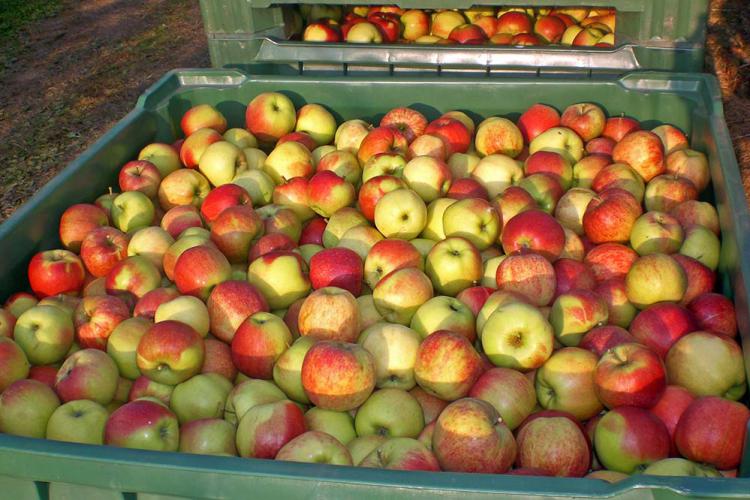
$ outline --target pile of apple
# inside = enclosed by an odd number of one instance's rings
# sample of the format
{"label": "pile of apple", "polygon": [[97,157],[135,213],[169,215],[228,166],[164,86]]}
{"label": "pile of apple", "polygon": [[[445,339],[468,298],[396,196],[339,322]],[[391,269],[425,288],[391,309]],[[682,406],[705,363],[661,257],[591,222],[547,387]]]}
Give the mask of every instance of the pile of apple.
{"label": "pile of apple", "polygon": [[634,473],[713,476],[737,474],[750,412],[739,400],[746,391],[746,377],[732,300],[715,292],[720,245],[717,209],[698,199],[711,182],[706,155],[691,148],[684,133],[668,123],[646,131],[632,117],[609,117],[597,105],[578,102],[560,112],[544,104],[532,105],[516,122],[496,115],[476,124],[464,112],[450,111],[432,121],[408,106],[389,110],[376,127],[357,118],[340,124],[322,104],[306,104],[299,109],[282,93],[266,91],[247,104],[245,128],[229,128],[225,117],[211,105],[196,105],[181,118],[184,141],[148,145],[119,171],[119,193],[105,193],[92,204],[76,204],[64,211],[58,228],[62,248],[37,253],[28,264],[29,291],[13,294],[0,312],[0,433],[126,447],[398,469],[596,477],[613,481]]}
{"label": "pile of apple", "polygon": [[524,46],[555,44],[610,48],[615,45],[615,10],[610,8],[497,8],[489,6],[475,7],[462,11],[446,9],[441,10],[405,9],[395,6],[355,6],[344,8],[334,5],[301,5],[301,18],[295,22],[304,27],[302,40],[317,42],[379,43],[454,44],[486,44]]}

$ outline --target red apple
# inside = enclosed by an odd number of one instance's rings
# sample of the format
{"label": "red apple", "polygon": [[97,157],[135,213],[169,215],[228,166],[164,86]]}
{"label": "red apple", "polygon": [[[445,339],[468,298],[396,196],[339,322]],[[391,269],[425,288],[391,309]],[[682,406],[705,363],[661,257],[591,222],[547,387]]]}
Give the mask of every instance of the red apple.
{"label": "red apple", "polygon": [[603,191],[591,200],[587,207],[582,220],[583,227],[585,234],[592,243],[625,242],[629,241],[631,230],[636,220],[642,213],[641,206],[634,196],[627,191],[617,188],[611,188]]}
{"label": "red apple", "polygon": [[548,43],[552,44],[559,43],[566,28],[565,23],[559,18],[555,16],[545,15],[540,15],[535,20],[533,31]]}
{"label": "red apple", "polygon": [[151,162],[144,160],[136,160],[125,163],[119,173],[118,180],[119,186],[121,191],[139,191],[151,198],[156,197],[162,177],[156,166]]}
{"label": "red apple", "polygon": [[629,343],[615,346],[604,353],[597,364],[594,376],[597,396],[609,409],[621,406],[633,406],[645,408],[650,408],[659,400],[666,386],[666,373],[663,363],[657,354],[645,346],[635,343]]}
{"label": "red apple", "polygon": [[428,123],[423,114],[416,110],[406,107],[400,107],[392,109],[385,114],[381,120],[379,126],[396,128],[402,133],[410,144],[418,137],[424,133]]}
{"label": "red apple", "polygon": [[369,396],[375,387],[375,369],[373,360],[371,355],[359,345],[332,341],[320,341],[312,346],[307,353],[302,364],[301,373],[302,385],[311,402],[320,408],[341,411],[346,411],[359,407]]}
{"label": "red apple", "polygon": [[601,155],[611,157],[616,142],[608,137],[597,137],[587,142],[585,146],[586,152],[590,155]]}
{"label": "red apple", "polygon": [[644,180],[648,182],[653,178],[664,173],[666,168],[665,163],[664,148],[660,138],[656,134],[646,131],[635,131],[624,136],[616,145],[611,156],[615,162],[627,163],[642,176]]}
{"label": "red apple", "polygon": [[205,353],[203,338],[193,328],[182,322],[170,320],[154,324],[143,336],[138,343],[136,361],[138,367],[144,375],[153,381],[169,385],[175,385],[182,382],[199,373],[203,364]]}
{"label": "red apple", "polygon": [[[560,125],[560,114],[553,108],[543,104],[534,104],[523,113],[518,120],[518,126],[523,136],[524,141],[528,143],[540,134],[546,130]],[[501,33],[499,25],[497,31]],[[506,13],[504,16],[510,14],[514,13]]]}
{"label": "red apple", "polygon": [[145,318],[153,321],[156,310],[162,303],[168,302],[180,296],[180,294],[175,288],[169,287],[159,287],[148,292],[138,299],[133,310],[133,316]]}
{"label": "red apple", "polygon": [[406,138],[398,129],[390,127],[378,127],[369,131],[360,144],[357,155],[361,165],[363,165],[373,156],[380,153],[394,153],[405,156],[408,146],[408,142]]}
{"label": "red apple", "polygon": [[258,312],[270,310],[266,300],[260,292],[250,284],[244,281],[228,280],[215,286],[208,297],[207,306],[209,313],[211,333],[219,339],[225,342],[231,342],[239,326],[249,317]]}
{"label": "red apple", "polygon": [[456,298],[466,305],[467,305],[474,315],[476,317],[483,306],[491,294],[495,291],[493,288],[482,286],[474,286],[463,290],[456,295]]}
{"label": "red apple", "polygon": [[455,27],[449,34],[448,39],[456,42],[460,44],[483,44],[488,38],[484,30],[475,24],[463,24]]}
{"label": "red apple", "polygon": [[30,286],[36,295],[40,298],[62,294],[76,294],[83,288],[85,277],[85,271],[81,259],[71,251],[59,249],[40,252],[34,255],[28,264],[28,277]]}
{"label": "red apple", "polygon": [[705,330],[733,337],[737,336],[737,322],[734,305],[730,299],[718,293],[704,293],[693,300],[689,303],[688,308],[693,313],[699,329]]}
{"label": "red apple", "polygon": [[521,33],[530,33],[532,30],[532,20],[525,12],[513,11],[508,11],[499,16],[497,30],[498,33],[507,33],[513,35]]}
{"label": "red apple", "polygon": [[600,283],[607,280],[614,279],[623,279],[633,264],[638,258],[638,254],[630,248],[618,243],[606,243],[595,247],[587,253],[584,259],[584,263],[590,268],[596,280]]}
{"label": "red apple", "polygon": [[582,477],[588,472],[591,460],[591,448],[583,428],[573,415],[564,412],[547,410],[533,414],[523,422],[516,434],[518,449],[516,464],[523,468],[539,469],[559,477]]}
{"label": "red apple", "polygon": [[634,472],[637,468],[657,461],[667,457],[669,453],[670,440],[668,431],[659,418],[642,408],[623,406],[614,409],[604,415],[596,426],[594,441],[596,453],[599,460],[607,469],[628,474]]}
{"label": "red apple", "polygon": [[83,298],[76,309],[74,319],[76,330],[76,340],[82,349],[93,348],[101,350],[106,350],[108,337],[119,323],[130,317],[130,311],[126,303],[117,297],[109,296],[91,296]]}
{"label": "red apple", "polygon": [[534,253],[527,253],[521,252],[510,255],[503,260],[497,268],[496,279],[498,289],[518,293],[527,299],[530,303],[540,307],[548,305],[554,296],[556,285],[555,271],[551,263],[544,256]]}
{"label": "red apple", "polygon": [[452,401],[459,399],[467,395],[469,391],[481,374],[481,361],[479,355],[467,338],[461,335],[445,330],[440,330],[429,335],[422,341],[417,352],[417,357],[414,367],[414,373],[418,384],[427,392],[443,400]]}
{"label": "red apple", "polygon": [[588,350],[600,357],[609,350],[622,344],[629,343],[635,343],[636,339],[626,330],[622,327],[610,325],[596,327],[592,329],[583,336],[578,347]]}
{"label": "red apple", "polygon": [[693,316],[688,309],[676,304],[663,302],[652,305],[638,313],[633,320],[629,329],[636,341],[650,348],[663,359],[673,344],[683,336],[699,328]]}
{"label": "red apple", "polygon": [[104,443],[111,446],[162,451],[177,451],[179,444],[179,425],[177,417],[164,405],[153,401],[145,400],[135,400],[120,407],[111,414],[105,426],[104,435]]}
{"label": "red apple", "polygon": [[683,413],[696,398],[685,388],[675,385],[667,385],[662,395],[654,406],[649,410],[665,424],[671,438],[670,451],[670,456],[678,456],[678,452],[674,440],[676,427]]}
{"label": "red apple", "polygon": [[502,232],[502,245],[506,255],[523,249],[539,254],[551,261],[555,261],[562,253],[565,243],[565,234],[559,222],[550,215],[541,210],[531,209],[520,213],[507,221]]}
{"label": "red apple", "polygon": [[61,216],[59,227],[59,231],[60,241],[66,249],[76,253],[79,253],[83,241],[90,232],[97,228],[108,225],[108,214],[98,206],[90,204],[75,204],[66,209]]}
{"label": "red apple", "polygon": [[553,263],[555,273],[556,281],[555,297],[576,289],[593,290],[597,284],[593,274],[589,268],[581,262],[566,258],[560,258]]}
{"label": "red apple", "polygon": [[115,264],[127,257],[127,251],[129,240],[127,235],[118,229],[111,227],[102,227],[90,231],[83,240],[80,250],[81,258],[89,273],[96,277],[102,277],[107,275]]}
{"label": "red apple", "polygon": [[299,240],[299,245],[314,244],[322,246],[323,244],[323,235],[327,224],[326,220],[320,217],[315,217],[308,222],[303,228]]}
{"label": "red apple", "polygon": [[206,301],[213,288],[220,283],[229,279],[231,274],[231,266],[228,260],[217,248],[204,245],[200,245],[186,250],[178,257],[174,270],[174,280],[178,290],[183,294],[195,296]]}
{"label": "red apple", "polygon": [[227,130],[227,120],[217,109],[210,105],[206,104],[201,104],[193,107],[183,114],[180,124],[182,130],[185,136],[189,136],[198,129],[207,128],[213,129],[222,134]]}
{"label": "red apple", "polygon": [[342,288],[352,293],[355,297],[360,295],[363,276],[363,265],[362,261],[357,253],[347,248],[331,248],[320,251],[310,259],[310,280],[313,288],[317,289],[330,286]]}
{"label": "red apple", "polygon": [[454,118],[448,117],[441,117],[429,123],[425,129],[425,134],[435,135],[443,140],[446,148],[446,156],[449,157],[455,153],[465,153],[469,148],[472,139],[471,134],[464,124],[460,121]]}
{"label": "red apple", "polygon": [[276,361],[292,342],[292,337],[285,323],[278,317],[268,312],[258,312],[247,318],[241,323],[233,337],[231,344],[232,361],[240,372],[252,378],[269,380],[273,378],[273,367]]}
{"label": "red apple", "polygon": [[[263,234],[264,224],[257,212],[249,205],[238,205],[226,208],[216,217],[211,227],[211,240],[230,263],[247,263],[251,245]],[[176,270],[182,256],[176,262]]]}
{"label": "red apple", "polygon": [[205,198],[200,208],[200,213],[209,225],[219,216],[224,209],[234,206],[241,205],[248,205],[252,206],[252,201],[247,191],[239,185],[230,183],[219,186],[213,189]]}

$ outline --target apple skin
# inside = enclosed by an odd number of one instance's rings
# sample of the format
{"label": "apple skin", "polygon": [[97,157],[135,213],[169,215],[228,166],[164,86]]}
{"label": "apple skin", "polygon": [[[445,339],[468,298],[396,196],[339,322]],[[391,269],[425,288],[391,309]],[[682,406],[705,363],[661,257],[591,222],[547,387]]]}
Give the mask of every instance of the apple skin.
{"label": "apple skin", "polygon": [[606,323],[608,318],[608,311],[607,304],[596,294],[590,290],[576,289],[560,295],[554,300],[549,318],[554,330],[556,339],[565,346],[574,347],[578,345],[582,337],[591,329]]}
{"label": "apple skin", "polygon": [[309,430],[292,439],[281,448],[276,455],[275,459],[278,460],[313,463],[323,463],[335,465],[353,465],[352,457],[348,449],[336,439],[327,433],[314,430]]}
{"label": "apple skin", "polygon": [[561,412],[547,410],[534,414],[523,422],[516,433],[518,452],[516,459],[516,465],[523,468],[540,469],[558,477],[582,477],[588,472],[591,461],[591,447],[581,425],[572,415]]}
{"label": "apple skin", "polygon": [[275,402],[257,405],[249,409],[242,417],[237,428],[236,441],[239,456],[253,458],[274,458],[281,448],[294,438],[305,432],[304,415],[298,406],[289,400],[284,400]]}
{"label": "apple skin", "polygon": [[498,33],[507,33],[513,35],[521,33],[530,33],[533,28],[533,21],[526,12],[513,11],[509,11],[501,14],[498,18]]}
{"label": "apple skin", "polygon": [[408,142],[405,136],[398,129],[390,127],[378,127],[369,131],[360,142],[359,147],[356,154],[360,164],[364,166],[370,158],[379,153],[394,153],[405,157],[408,146]]}
{"label": "apple skin", "polygon": [[252,285],[263,295],[271,309],[278,309],[287,307],[298,299],[307,295],[310,289],[310,284],[309,280],[303,271],[304,264],[299,256],[291,252],[275,251],[267,254],[251,262],[248,268],[248,282]]}
{"label": "apple skin", "polygon": [[451,236],[435,244],[428,254],[425,260],[425,272],[432,282],[435,290],[441,294],[452,296],[469,287],[478,284],[482,276],[482,266],[481,257],[475,246],[466,238]]}
{"label": "apple skin", "polygon": [[12,339],[5,337],[0,337],[0,394],[15,381],[24,379],[29,376],[30,364],[23,350]]}
{"label": "apple skin", "polygon": [[148,197],[153,199],[157,195],[158,187],[162,177],[158,169],[151,162],[143,160],[134,160],[126,163],[121,169],[118,176],[118,183],[121,191],[139,191]]}
{"label": "apple skin", "polygon": [[496,280],[498,289],[517,293],[523,296],[531,303],[539,307],[548,305],[554,296],[556,285],[555,273],[552,265],[544,256],[534,253],[526,253],[522,252],[509,255],[502,261],[497,269]]}
{"label": "apple skin", "polygon": [[720,233],[720,228],[717,210],[714,206],[707,202],[695,200],[687,200],[675,206],[670,210],[670,214],[677,218],[685,229],[692,225],[700,225],[706,227],[718,236]]}
{"label": "apple skin", "polygon": [[386,193],[376,204],[374,221],[377,228],[386,238],[397,238],[409,240],[417,237],[425,227],[427,216],[427,208],[421,197],[415,192],[409,189],[399,189]]}
{"label": "apple skin", "polygon": [[358,345],[331,341],[319,341],[308,350],[303,362],[301,372],[302,385],[310,401],[320,408],[341,411],[347,411],[358,407],[369,397],[375,386],[375,365],[372,357],[365,349]]}
{"label": "apple skin", "polygon": [[356,297],[360,295],[362,290],[362,282],[364,275],[364,269],[362,259],[352,250],[345,248],[327,248],[315,254],[310,260],[310,279],[313,289],[317,290],[326,287],[336,287],[346,290]]}
{"label": "apple skin", "polygon": [[201,369],[201,373],[205,374],[210,373],[214,373],[222,376],[228,380],[234,381],[238,373],[238,371],[231,358],[231,347],[222,341],[212,338],[206,338],[204,341],[205,353],[204,362]]}
{"label": "apple skin", "polygon": [[362,120],[349,120],[340,124],[335,133],[334,142],[337,149],[351,152],[355,154],[360,147],[362,141],[372,128],[372,126]]}
{"label": "apple skin", "polygon": [[11,435],[30,437],[44,438],[48,422],[51,416],[60,405],[60,401],[51,387],[37,380],[23,379],[12,382],[0,395],[0,432]]}
{"label": "apple skin", "polygon": [[572,186],[581,188],[591,189],[594,181],[599,173],[606,167],[612,163],[610,156],[597,153],[582,157],[578,162],[573,164],[573,171]]}
{"label": "apple skin", "polygon": [[196,170],[184,169],[179,169],[166,176],[159,185],[158,194],[158,199],[160,207],[164,210],[168,210],[177,206],[184,205],[191,205],[199,207],[211,189],[208,179],[202,174]]}
{"label": "apple skin", "polygon": [[379,124],[380,127],[390,127],[398,129],[405,137],[410,144],[418,137],[423,135],[428,124],[427,120],[422,113],[414,109],[406,107],[397,107],[390,110],[384,115]]}
{"label": "apple skin", "polygon": [[430,16],[421,9],[409,9],[401,15],[400,20],[403,26],[403,30],[402,37],[407,40],[413,41],[422,36],[428,35],[430,30]]}
{"label": "apple skin", "polygon": [[475,321],[475,316],[466,305],[456,298],[444,296],[436,296],[424,303],[417,311],[413,317],[410,326],[423,338],[439,330],[449,330],[464,336],[472,343],[476,340]]}
{"label": "apple skin", "polygon": [[497,412],[489,403],[474,398],[464,398],[449,404],[437,419],[432,442],[433,451],[442,469],[447,471],[456,472],[504,473],[511,468],[517,453],[517,445],[510,430],[500,418]]}
{"label": "apple skin", "polygon": [[[541,15],[537,17],[534,26],[534,32],[548,43],[552,44],[559,43],[566,28],[565,23],[559,18],[555,16]],[[602,114],[602,129],[604,119],[603,112]]]}
{"label": "apple skin", "polygon": [[700,328],[693,317],[689,310],[677,304],[663,302],[652,305],[638,313],[628,329],[636,341],[648,347],[664,360],[671,346],[678,340],[685,335]]}
{"label": "apple skin", "polygon": [[587,142],[585,146],[586,151],[591,155],[601,155],[611,157],[612,152],[616,143],[611,139],[607,137],[598,137]]}
{"label": "apple skin", "polygon": [[430,424],[434,424],[434,422],[440,414],[449,403],[427,392],[419,386],[415,386],[409,391],[412,396],[414,396],[422,408],[424,419],[425,427],[420,435],[422,435]]}
{"label": "apple skin", "polygon": [[63,213],[60,219],[59,228],[60,241],[67,250],[77,253],[80,251],[81,244],[86,235],[91,231],[99,227],[107,226],[109,221],[106,212],[97,206],[92,204],[75,204],[67,208]]}
{"label": "apple skin", "polygon": [[294,105],[288,97],[278,92],[265,92],[258,95],[248,104],[245,114],[246,129],[253,134],[261,143],[274,143],[281,137],[293,131],[296,123],[296,113]]}
{"label": "apple skin", "polygon": [[617,242],[621,243],[629,241],[633,225],[642,212],[640,204],[629,192],[618,188],[609,188],[600,193],[590,201],[582,218],[582,224],[585,234],[591,242],[598,244],[600,243]]}
{"label": "apple skin", "polygon": [[664,301],[680,302],[687,288],[687,278],[681,266],[670,256],[663,254],[652,254],[640,257],[633,263],[625,278],[626,292],[629,301],[639,309],[644,309],[653,304]]}
{"label": "apple skin", "polygon": [[561,254],[565,243],[565,235],[561,224],[547,213],[541,210],[532,209],[521,212],[506,222],[502,232],[502,246],[505,253],[509,255],[516,251],[527,250],[541,255],[551,262],[555,261]]}
{"label": "apple skin", "polygon": [[389,438],[400,437],[417,438],[424,426],[424,418],[421,406],[414,396],[402,389],[390,388],[385,388],[373,392],[357,411],[355,418],[355,428],[358,436],[383,435]]}
{"label": "apple skin", "polygon": [[173,390],[173,386],[156,382],[149,379],[145,376],[140,376],[134,380],[128,395],[128,401],[133,401],[146,398],[161,402],[165,406],[169,406],[170,401]]}
{"label": "apple skin", "polygon": [[238,423],[250,408],[263,404],[286,400],[285,394],[273,383],[269,381],[248,378],[249,379],[240,382],[233,388],[226,399],[224,411],[224,419],[234,425]]}
{"label": "apple skin", "polygon": [[443,140],[446,151],[446,156],[449,157],[456,153],[466,153],[470,148],[472,137],[472,133],[462,121],[448,115],[444,115],[429,123],[425,129],[424,134],[437,136]]}
{"label": "apple skin", "polygon": [[107,405],[113,400],[117,388],[119,371],[116,364],[107,354],[97,349],[84,349],[70,355],[61,366],[56,377],[55,389],[58,395],[63,402],[81,399],[86,399],[94,401],[102,405]]}
{"label": "apple skin", "polygon": [[378,282],[373,291],[373,298],[376,309],[386,321],[406,325],[410,324],[411,320],[420,306],[433,297],[433,286],[429,277],[419,269],[414,267],[405,267],[391,272]]}
{"label": "apple skin", "polygon": [[576,132],[566,127],[558,126],[546,130],[533,139],[529,145],[529,153],[532,154],[540,150],[545,149],[557,152],[567,157],[574,164],[582,159],[584,151],[584,146],[583,142]]}
{"label": "apple skin", "polygon": [[595,197],[595,193],[587,188],[576,187],[568,190],[560,199],[556,205],[554,213],[554,217],[563,227],[571,230],[575,233],[580,236],[584,234],[582,223],[583,216],[590,201]]}
{"label": "apple skin", "polygon": [[180,428],[179,451],[183,453],[191,453],[203,455],[237,456],[235,429],[230,423],[220,419],[210,418],[195,420],[182,424]]}
{"label": "apple skin", "polygon": [[448,39],[456,42],[460,44],[482,44],[487,41],[488,37],[483,29],[476,25],[467,23],[455,27],[449,34]]}
{"label": "apple skin", "polygon": [[[536,137],[546,130],[560,125],[560,115],[557,110],[549,106],[542,104],[534,104],[525,111],[518,119],[518,127],[523,137],[525,143],[529,143]],[[501,32],[501,23],[498,21],[498,32]]]}
{"label": "apple skin", "polygon": [[195,296],[206,302],[213,287],[230,278],[231,268],[229,261],[217,248],[205,245],[200,245],[184,251],[177,259],[174,269],[174,278],[176,286],[180,293]]}
{"label": "apple skin", "polygon": [[313,42],[341,42],[341,33],[333,26],[329,25],[324,22],[314,22],[309,24],[308,24],[303,33],[302,40]]}
{"label": "apple skin", "polygon": [[616,408],[605,414],[596,426],[594,442],[597,456],[602,464],[608,469],[629,474],[633,472],[639,467],[667,458],[669,451],[669,434],[664,424],[655,416],[643,408],[624,406]]}
{"label": "apple skin", "polygon": [[678,205],[686,201],[698,199],[698,192],[692,182],[688,179],[668,174],[656,176],[646,185],[646,189],[644,195],[644,204],[647,210],[668,212]]}
{"label": "apple skin", "polygon": [[153,381],[169,385],[175,385],[186,380],[200,372],[205,354],[205,350],[202,337],[191,327],[183,323],[170,320],[155,324],[140,338],[136,353],[136,364],[143,374]]}
{"label": "apple skin", "polygon": [[469,341],[465,337],[443,329],[430,335],[420,344],[417,354],[414,371],[416,381],[425,391],[444,400],[453,401],[465,397],[482,372],[482,366],[480,356]]}
{"label": "apple skin", "polygon": [[338,442],[344,446],[357,437],[354,425],[354,419],[350,413],[322,409],[314,407],[306,411],[304,416],[306,428],[310,431],[318,431],[329,435],[335,438]]}
{"label": "apple skin", "polygon": [[146,400],[137,400],[125,404],[112,413],[106,423],[104,433],[104,443],[111,446],[161,451],[177,451],[179,446],[179,425],[176,416],[165,406],[157,402]]}
{"label": "apple skin", "polygon": [[191,108],[183,114],[180,124],[181,129],[186,137],[199,129],[208,128],[215,130],[222,135],[227,129],[227,120],[221,113],[212,106],[207,104],[201,104]]}
{"label": "apple skin", "polygon": [[[599,106],[589,103],[581,103],[568,106],[561,115],[561,125],[569,128],[573,130],[586,142],[600,136],[604,130],[606,119],[604,112]],[[537,19],[537,25],[546,17],[545,21],[555,18],[543,16]]]}
{"label": "apple skin", "polygon": [[204,418],[220,418],[224,412],[225,402],[233,384],[225,378],[217,374],[198,374],[175,386],[170,399],[170,408],[175,414],[181,424]]}
{"label": "apple skin", "polygon": [[[678,262],[683,269],[687,278],[687,288],[685,293],[682,298],[681,305],[688,305],[700,296],[710,293],[715,288],[717,277],[717,273],[695,259],[686,255],[678,254],[673,254],[673,258]],[[716,316],[714,317],[722,322],[726,322],[726,329],[721,332],[733,337],[737,328],[732,324],[737,322],[734,317],[732,306],[729,310],[731,314]],[[711,331],[714,328],[706,326],[701,326],[702,329]]]}
{"label": "apple skin", "polygon": [[226,257],[230,263],[243,263],[247,262],[250,249],[253,243],[263,235],[264,229],[263,221],[250,204],[229,207],[223,210],[212,223],[210,236],[211,240]]}
{"label": "apple skin", "polygon": [[8,297],[4,305],[4,309],[17,318],[24,312],[38,303],[38,299],[30,293],[26,292],[16,292]]}
{"label": "apple skin", "polygon": [[475,398],[485,401],[493,406],[510,430],[515,430],[533,411],[537,403],[536,391],[533,384],[528,378],[518,371],[510,368],[495,367],[484,372],[477,380],[468,393],[468,397]]}
{"label": "apple skin", "polygon": [[624,245],[616,243],[606,243],[596,246],[588,252],[584,258],[584,263],[592,272],[595,278],[598,283],[614,279],[624,279],[634,263],[639,257],[635,251]]}
{"label": "apple skin", "polygon": [[312,219],[303,227],[298,244],[301,246],[307,244],[315,244],[321,246],[323,245],[323,235],[328,222],[319,216]]}
{"label": "apple skin", "polygon": [[282,319],[268,312],[258,312],[247,318],[240,324],[231,342],[232,360],[240,372],[252,378],[269,380],[273,378],[273,365],[279,357],[293,341],[291,333]]}
{"label": "apple skin", "polygon": [[265,235],[256,240],[251,246],[247,260],[251,262],[261,256],[274,251],[292,251],[297,248],[297,244],[287,235],[283,233],[270,233],[272,234]]}
{"label": "apple skin", "polygon": [[19,316],[14,327],[14,341],[21,348],[32,365],[44,365],[60,362],[66,355],[74,342],[74,327],[71,315],[52,305],[36,305],[29,309]]}
{"label": "apple skin", "polygon": [[599,413],[603,407],[596,394],[594,379],[597,361],[596,355],[589,351],[575,347],[565,347],[554,352],[544,364],[536,371],[535,382],[536,393],[540,404],[543,408],[568,412],[581,421],[591,418]]}
{"label": "apple skin", "polygon": [[362,467],[374,467],[393,470],[403,470],[440,471],[440,466],[434,454],[422,443],[413,438],[403,437],[396,437],[375,445],[374,449],[361,460],[358,465]]}
{"label": "apple skin", "polygon": [[361,212],[370,222],[374,222],[375,216],[375,208],[378,202],[386,193],[406,187],[405,182],[398,177],[391,175],[381,175],[372,178],[366,181],[359,190],[358,199],[358,205]]}
{"label": "apple skin", "polygon": [[591,189],[598,193],[610,188],[618,188],[627,191],[633,195],[639,203],[643,202],[646,190],[646,186],[641,177],[635,170],[628,165],[623,163],[612,163],[606,165],[601,168],[591,182]]}
{"label": "apple skin", "polygon": [[269,311],[269,306],[262,294],[252,285],[244,281],[227,280],[216,285],[211,292],[207,301],[210,323],[210,330],[213,335],[224,342],[230,343],[241,323],[248,317],[258,312]]}
{"label": "apple skin", "polygon": [[679,456],[674,439],[675,435],[675,430],[683,412],[684,412],[696,398],[688,390],[680,386],[674,385],[667,385],[661,396],[654,406],[650,407],[650,412],[659,418],[666,426],[670,436],[670,456]]}
{"label": "apple skin", "polygon": [[300,337],[294,341],[290,347],[280,355],[273,368],[273,379],[277,386],[292,400],[304,404],[309,404],[310,400],[304,390],[301,379],[301,368],[305,357],[310,348],[316,343],[316,340],[309,337]]}
{"label": "apple skin", "polygon": [[726,470],[738,467],[741,460],[747,425],[750,418],[750,410],[743,404],[714,396],[698,398],[688,406],[680,418],[675,431],[675,442],[680,453],[686,458],[694,461],[713,465],[718,469]]}
{"label": "apple skin", "polygon": [[687,333],[670,348],[665,360],[668,378],[671,383],[682,386],[697,396],[718,396],[737,401],[746,391],[746,378],[741,349],[735,340],[725,336],[701,331]]}
{"label": "apple skin", "polygon": [[609,325],[593,328],[582,337],[578,347],[592,352],[599,358],[611,349],[622,344],[629,343],[635,343],[636,339],[626,330],[619,326]]}
{"label": "apple skin", "polygon": [[300,336],[308,336],[320,340],[333,340],[352,343],[356,342],[360,332],[358,304],[354,296],[347,290],[333,286],[329,286],[315,290],[305,299],[299,311],[298,322]]}
{"label": "apple skin", "polygon": [[554,262],[553,266],[555,273],[556,280],[555,299],[563,294],[568,293],[574,290],[593,290],[597,284],[593,274],[587,266],[581,262],[567,258],[560,258]]}
{"label": "apple skin", "polygon": [[9,311],[3,308],[0,308],[0,337],[12,338],[15,325],[16,321],[16,316]]}
{"label": "apple skin", "polygon": [[625,163],[629,165],[643,177],[644,181],[648,182],[655,177],[664,173],[666,169],[664,154],[664,148],[660,138],[655,134],[651,132],[641,130],[632,132],[623,137],[616,144],[612,154],[613,160],[618,163]]}
{"label": "apple skin", "polygon": [[155,165],[163,177],[176,170],[182,166],[178,151],[169,144],[159,143],[153,143],[144,147],[138,154],[138,160],[145,160],[150,162]]}
{"label": "apple skin", "polygon": [[456,298],[466,305],[471,310],[472,314],[476,317],[490,295],[494,292],[494,288],[482,286],[475,286],[463,290],[456,295]]}
{"label": "apple skin", "polygon": [[129,307],[124,301],[116,297],[108,296],[85,296],[76,308],[74,319],[76,330],[76,340],[82,348],[92,348],[106,350],[107,339],[118,324],[131,316]]}
{"label": "apple skin", "polygon": [[42,298],[59,294],[77,294],[84,285],[85,271],[81,259],[70,250],[50,250],[37,253],[31,259],[28,265],[28,277],[30,286],[38,298]]}
{"label": "apple skin", "polygon": [[666,156],[666,172],[670,174],[686,178],[691,181],[699,193],[703,192],[709,185],[711,178],[707,157],[704,153],[686,148],[673,151]]}
{"label": "apple skin", "polygon": [[667,458],[653,463],[644,469],[642,475],[670,476],[715,477],[722,477],[721,473],[711,466],[697,463],[681,458]]}
{"label": "apple skin", "polygon": [[692,313],[700,329],[725,335],[729,337],[736,337],[737,333],[737,320],[734,306],[731,300],[719,293],[705,293],[693,299],[689,304],[688,308]]}
{"label": "apple skin", "polygon": [[50,417],[46,429],[46,439],[87,444],[102,445],[105,425],[109,414],[103,406],[93,401],[85,400],[74,400],[59,406]]}
{"label": "apple skin", "polygon": [[689,148],[689,141],[683,132],[676,127],[670,124],[663,124],[652,129],[652,132],[660,138],[663,144],[665,152],[668,155],[675,151]]}
{"label": "apple skin", "polygon": [[623,406],[631,406],[645,408],[650,408],[655,405],[663,393],[666,386],[666,372],[663,364],[659,356],[648,348],[636,343],[626,343],[611,348],[602,355],[597,365],[594,377],[597,397],[608,408]]}

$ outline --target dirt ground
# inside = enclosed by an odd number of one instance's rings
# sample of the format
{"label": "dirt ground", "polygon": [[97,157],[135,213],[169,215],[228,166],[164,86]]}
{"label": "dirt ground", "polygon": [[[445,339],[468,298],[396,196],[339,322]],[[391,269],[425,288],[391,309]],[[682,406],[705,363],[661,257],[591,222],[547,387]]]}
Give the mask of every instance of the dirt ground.
{"label": "dirt ground", "polygon": [[[18,44],[0,49],[0,221],[6,218],[38,189],[131,109],[137,98],[147,87],[168,70],[179,67],[209,66],[206,43],[197,0],[63,0],[60,14],[32,23],[20,32]],[[746,193],[750,193],[750,15],[746,0],[712,0],[709,18],[706,69],[717,73],[724,94],[726,117],[742,169]]]}

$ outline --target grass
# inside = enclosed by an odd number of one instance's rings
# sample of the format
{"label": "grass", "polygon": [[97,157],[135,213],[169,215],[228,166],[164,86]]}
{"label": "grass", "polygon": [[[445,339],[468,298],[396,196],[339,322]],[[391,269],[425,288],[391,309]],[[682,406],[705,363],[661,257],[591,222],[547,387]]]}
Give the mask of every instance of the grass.
{"label": "grass", "polygon": [[62,0],[0,0],[0,72],[12,63],[19,46],[18,34],[29,24],[40,19],[54,16],[59,13],[62,8]]}

